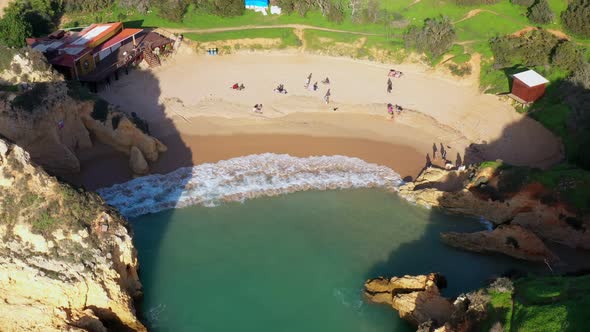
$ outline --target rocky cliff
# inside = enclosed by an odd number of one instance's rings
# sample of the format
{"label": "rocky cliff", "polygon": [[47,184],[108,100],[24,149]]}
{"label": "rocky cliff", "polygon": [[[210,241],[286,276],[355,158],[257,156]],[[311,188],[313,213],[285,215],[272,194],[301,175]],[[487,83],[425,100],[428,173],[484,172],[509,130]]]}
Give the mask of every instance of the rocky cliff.
{"label": "rocky cliff", "polygon": [[30,161],[28,153],[18,146],[0,139],[0,253],[0,331],[103,331],[112,330],[145,331],[145,327],[136,319],[133,301],[142,296],[142,288],[137,274],[138,264],[127,223],[118,213],[106,205],[98,195],[73,188],[59,182]]}
{"label": "rocky cliff", "polygon": [[66,82],[45,63],[43,56],[32,50],[15,52],[9,66],[0,70],[0,85],[10,84],[17,87],[16,91],[0,91],[0,134],[15,142],[29,152],[32,159],[53,174],[62,175],[80,172],[80,163],[76,155],[77,151],[91,148],[94,140],[111,146],[115,149],[130,156],[130,166],[135,174],[142,175],[149,171],[149,162],[155,161],[166,148],[161,142],[150,136],[137,118],[130,117],[92,95],[75,82]]}
{"label": "rocky cliff", "polygon": [[364,295],[369,302],[388,305],[398,312],[401,318],[418,328],[419,332],[434,332],[467,331],[472,330],[486,315],[486,308],[490,299],[481,292],[475,292],[460,296],[454,302],[440,295],[440,289],[446,287],[446,281],[444,277],[436,273],[426,275],[395,277],[389,279],[381,277],[365,281]]}
{"label": "rocky cliff", "polygon": [[547,190],[540,184],[532,181],[528,182],[521,179],[526,175],[510,170],[503,172],[493,167],[475,167],[461,171],[449,171],[433,167],[424,170],[415,182],[402,185],[399,191],[402,196],[418,204],[430,207],[439,207],[448,212],[482,217],[492,222],[496,229],[492,231],[485,231],[472,234],[442,234],[442,240],[449,245],[478,252],[498,252],[522,259],[537,261],[554,261],[558,259],[545,245],[543,241],[551,241],[575,248],[590,249],[590,221],[587,216],[581,215],[562,202],[551,197]]}

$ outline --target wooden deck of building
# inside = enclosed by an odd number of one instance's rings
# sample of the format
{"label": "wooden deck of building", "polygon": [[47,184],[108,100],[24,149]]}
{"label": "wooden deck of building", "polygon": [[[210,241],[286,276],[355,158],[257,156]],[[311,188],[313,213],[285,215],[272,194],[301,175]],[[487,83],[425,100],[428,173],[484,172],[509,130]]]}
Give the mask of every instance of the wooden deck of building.
{"label": "wooden deck of building", "polygon": [[119,71],[124,70],[128,72],[129,67],[140,62],[145,59],[151,67],[160,64],[158,55],[152,52],[158,48],[160,50],[159,54],[165,54],[166,50],[171,50],[174,40],[170,39],[150,30],[145,30],[136,36],[134,40],[130,40],[123,44],[117,49],[99,62],[94,71],[87,75],[79,77],[79,80],[84,83],[89,83],[91,87],[94,86],[93,90],[96,90],[97,84],[101,82],[109,82],[112,75],[116,81],[118,79]]}

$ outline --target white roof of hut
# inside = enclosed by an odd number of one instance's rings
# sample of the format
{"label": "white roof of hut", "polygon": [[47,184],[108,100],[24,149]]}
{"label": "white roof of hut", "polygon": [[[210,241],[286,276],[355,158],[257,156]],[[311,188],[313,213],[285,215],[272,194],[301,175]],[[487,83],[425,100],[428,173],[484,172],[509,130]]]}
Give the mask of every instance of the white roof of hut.
{"label": "white roof of hut", "polygon": [[530,87],[534,87],[540,85],[548,83],[549,81],[545,78],[533,70],[529,70],[513,75],[514,78],[516,78],[525,84]]}

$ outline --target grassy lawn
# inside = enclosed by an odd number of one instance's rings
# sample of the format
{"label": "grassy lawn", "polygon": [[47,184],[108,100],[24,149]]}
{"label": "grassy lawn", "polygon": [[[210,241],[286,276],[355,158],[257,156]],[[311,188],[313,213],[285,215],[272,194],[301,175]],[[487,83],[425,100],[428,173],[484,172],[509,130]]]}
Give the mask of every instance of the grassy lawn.
{"label": "grassy lawn", "polygon": [[281,39],[281,45],[278,47],[296,47],[300,46],[300,41],[291,28],[270,28],[268,29],[248,29],[242,30],[207,33],[187,33],[183,35],[189,39],[200,42],[205,42],[225,40],[247,39],[258,38]]}

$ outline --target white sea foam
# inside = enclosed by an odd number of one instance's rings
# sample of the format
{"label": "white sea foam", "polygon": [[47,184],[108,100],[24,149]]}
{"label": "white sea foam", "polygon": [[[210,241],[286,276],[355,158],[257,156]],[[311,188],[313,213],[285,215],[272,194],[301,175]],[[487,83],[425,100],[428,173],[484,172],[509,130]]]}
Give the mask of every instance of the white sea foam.
{"label": "white sea foam", "polygon": [[360,159],[342,156],[325,156],[302,158],[281,154],[266,153],[235,158],[214,163],[182,168],[164,175],[149,175],[107,188],[99,189],[98,193],[110,204],[118,208],[123,215],[132,217],[164,210],[194,205],[213,206],[223,202],[234,201],[243,201],[247,199],[264,196],[272,196],[299,191],[378,187],[395,189],[403,182],[398,174],[384,166],[368,163]]}

